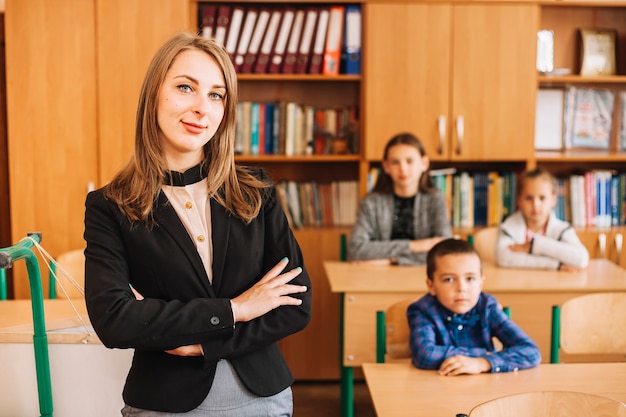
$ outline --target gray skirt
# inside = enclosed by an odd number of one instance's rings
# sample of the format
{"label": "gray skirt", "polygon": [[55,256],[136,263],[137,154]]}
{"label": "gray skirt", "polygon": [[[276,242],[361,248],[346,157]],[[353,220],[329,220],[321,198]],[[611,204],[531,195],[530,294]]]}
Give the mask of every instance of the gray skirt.
{"label": "gray skirt", "polygon": [[177,417],[181,416],[192,417],[291,417],[293,413],[293,399],[291,386],[277,394],[269,397],[259,397],[248,390],[240,380],[230,363],[226,360],[220,360],[217,365],[215,379],[207,396],[197,408],[185,413],[173,413],[144,410],[125,405],[121,411],[122,417]]}

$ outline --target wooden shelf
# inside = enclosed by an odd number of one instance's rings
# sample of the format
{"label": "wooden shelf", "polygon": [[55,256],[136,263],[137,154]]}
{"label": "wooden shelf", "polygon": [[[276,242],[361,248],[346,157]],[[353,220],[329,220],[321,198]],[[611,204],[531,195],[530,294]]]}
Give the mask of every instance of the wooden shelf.
{"label": "wooden shelf", "polygon": [[622,84],[626,83],[626,76],[622,75],[608,76],[601,76],[595,77],[575,75],[555,76],[545,76],[543,75],[538,77],[538,82],[541,84],[613,84]]}
{"label": "wooden shelf", "polygon": [[260,155],[256,156],[252,155],[237,155],[234,159],[238,162],[268,162],[273,163],[280,162],[295,163],[293,162],[312,163],[323,163],[334,162],[338,163],[351,162],[356,162],[360,161],[360,155],[349,154],[351,155],[297,155],[293,156],[277,155]]}
{"label": "wooden shelf", "polygon": [[344,74],[333,76],[317,74],[255,74],[243,73],[237,75],[238,80],[243,81],[303,81],[312,82],[321,81],[325,82],[332,81],[343,82],[352,81],[357,82],[361,81],[361,75],[346,75]]}
{"label": "wooden shelf", "polygon": [[535,153],[536,162],[581,162],[585,163],[594,162],[626,162],[626,152],[622,152],[601,150],[568,150],[564,151],[539,151]]}

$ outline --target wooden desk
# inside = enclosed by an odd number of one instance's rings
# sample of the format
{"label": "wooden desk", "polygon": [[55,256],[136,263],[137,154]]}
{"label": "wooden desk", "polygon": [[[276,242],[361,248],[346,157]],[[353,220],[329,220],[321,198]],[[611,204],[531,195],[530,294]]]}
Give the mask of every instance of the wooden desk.
{"label": "wooden desk", "polygon": [[[342,385],[342,405],[344,417],[352,417],[352,368],[368,362],[375,362],[375,313],[400,300],[410,298],[418,298],[427,292],[425,266],[374,266],[353,264],[344,262],[324,262],[332,293],[342,293],[342,303],[340,324],[342,329],[340,350],[342,361],[341,379]],[[512,318],[538,345],[545,363],[549,361],[550,342],[551,310],[553,305],[560,304],[574,296],[596,292],[619,291],[626,292],[626,270],[607,260],[597,259],[591,261],[589,267],[584,271],[574,273],[554,271],[505,269],[491,264],[484,264],[485,282],[484,291],[495,296],[502,305],[511,308]],[[611,356],[609,360],[624,360],[625,358]],[[571,360],[567,355],[562,355],[562,361]]]}
{"label": "wooden desk", "polygon": [[[89,325],[84,301],[76,300],[74,304],[88,326],[90,337],[66,299],[44,300],[54,412],[54,416],[79,417],[87,415],[109,416],[118,415],[123,403],[121,393],[132,358],[133,350],[108,349],[103,346]],[[0,415],[15,416],[40,415],[39,410],[33,339],[31,300],[9,300],[0,302],[0,387]]]}
{"label": "wooden desk", "polygon": [[543,364],[536,368],[512,373],[468,375],[453,377],[440,376],[434,371],[419,370],[408,364],[377,364],[367,363],[362,365],[366,380],[378,417],[452,417],[459,413],[468,413],[474,406],[497,397],[523,392],[546,390],[577,391],[602,395],[626,402],[626,363],[566,364]]}

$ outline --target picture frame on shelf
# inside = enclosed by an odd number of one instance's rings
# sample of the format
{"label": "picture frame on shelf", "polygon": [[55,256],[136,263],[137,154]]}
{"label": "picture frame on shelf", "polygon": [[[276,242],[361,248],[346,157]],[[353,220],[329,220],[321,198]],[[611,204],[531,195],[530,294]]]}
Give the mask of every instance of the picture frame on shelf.
{"label": "picture frame on shelf", "polygon": [[596,28],[590,29],[585,28],[578,31],[579,36],[580,72],[580,76],[606,76],[617,74],[616,61],[616,53],[617,31],[614,29],[600,29]]}

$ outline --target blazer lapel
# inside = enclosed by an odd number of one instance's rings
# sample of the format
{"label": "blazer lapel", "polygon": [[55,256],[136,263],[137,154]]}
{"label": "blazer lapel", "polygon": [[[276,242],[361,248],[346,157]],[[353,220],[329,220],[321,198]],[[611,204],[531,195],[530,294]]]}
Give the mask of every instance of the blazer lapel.
{"label": "blazer lapel", "polygon": [[223,271],[226,260],[226,249],[228,245],[230,227],[230,223],[232,218],[231,214],[227,212],[225,208],[218,203],[213,199],[210,200],[211,214],[212,242],[213,252],[213,262],[212,266],[213,276],[213,287],[216,293],[218,293],[222,280]]}
{"label": "blazer lapel", "polygon": [[208,279],[204,266],[195,246],[183,224],[178,217],[174,209],[163,192],[160,192],[158,199],[157,206],[154,211],[154,217],[159,227],[166,231],[178,244],[188,259],[194,271],[211,297],[217,296]]}

